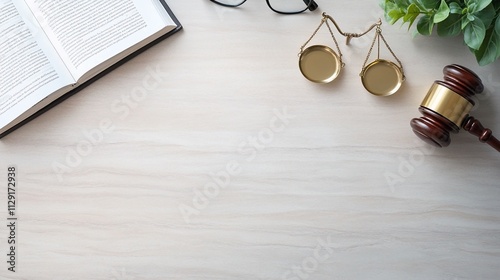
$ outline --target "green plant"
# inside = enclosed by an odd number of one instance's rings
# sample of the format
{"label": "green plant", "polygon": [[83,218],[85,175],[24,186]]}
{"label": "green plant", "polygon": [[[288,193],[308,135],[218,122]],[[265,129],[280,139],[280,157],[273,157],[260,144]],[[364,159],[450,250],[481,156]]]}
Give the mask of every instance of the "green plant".
{"label": "green plant", "polygon": [[418,18],[416,31],[423,35],[430,35],[435,27],[438,35],[443,37],[452,36],[463,34],[464,42],[475,56],[479,65],[486,65],[495,61],[500,57],[500,0],[382,0],[381,6],[384,10],[386,19],[389,23],[393,24],[401,19],[404,23],[408,23],[408,30]]}

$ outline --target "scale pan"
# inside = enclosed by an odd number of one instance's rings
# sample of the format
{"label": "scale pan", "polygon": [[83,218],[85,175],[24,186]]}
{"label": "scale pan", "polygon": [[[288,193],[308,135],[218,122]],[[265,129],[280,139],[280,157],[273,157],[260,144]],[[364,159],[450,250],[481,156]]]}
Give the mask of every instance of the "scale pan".
{"label": "scale pan", "polygon": [[304,77],[313,82],[320,83],[328,83],[334,80],[339,74],[342,66],[341,65],[339,56],[329,47],[321,45],[314,45],[305,49],[301,54],[299,60],[299,68]]}
{"label": "scale pan", "polygon": [[392,62],[385,60],[381,59],[377,59],[364,68],[361,74],[362,83],[366,90],[374,95],[379,96],[387,96],[391,95],[397,91],[401,86],[404,79],[401,69],[397,65]]}

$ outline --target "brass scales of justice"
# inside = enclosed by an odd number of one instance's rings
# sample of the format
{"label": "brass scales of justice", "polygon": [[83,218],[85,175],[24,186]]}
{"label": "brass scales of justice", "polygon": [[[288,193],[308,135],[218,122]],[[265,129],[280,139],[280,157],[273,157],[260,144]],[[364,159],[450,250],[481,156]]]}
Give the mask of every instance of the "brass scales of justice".
{"label": "brass scales of justice", "polygon": [[[331,83],[340,73],[345,64],[342,59],[342,53],[328,21],[332,22],[340,34],[346,37],[346,45],[349,45],[351,39],[363,36],[375,29],[376,33],[364,62],[360,75],[363,86],[369,92],[377,96],[388,96],[394,94],[401,86],[405,79],[402,63],[394,53],[383,36],[381,28],[381,20],[373,24],[364,33],[351,33],[343,32],[335,21],[330,15],[323,13],[321,23],[306,42],[301,46],[299,54],[299,67],[301,72],[306,79],[316,83]],[[335,45],[337,52],[325,45],[313,45],[305,48],[317,33],[324,23],[326,24]],[[380,59],[380,43],[381,39],[398,64],[385,59]],[[368,62],[373,50],[376,42],[377,44],[377,58],[373,61],[369,63]]]}

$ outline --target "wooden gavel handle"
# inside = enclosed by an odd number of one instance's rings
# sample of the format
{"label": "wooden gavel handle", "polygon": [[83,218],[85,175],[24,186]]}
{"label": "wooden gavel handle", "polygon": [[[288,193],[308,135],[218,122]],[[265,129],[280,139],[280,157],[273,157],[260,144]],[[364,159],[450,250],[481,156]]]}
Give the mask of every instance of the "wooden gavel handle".
{"label": "wooden gavel handle", "polygon": [[500,141],[492,135],[492,131],[488,128],[484,128],[480,121],[471,116],[468,116],[462,126],[465,130],[474,135],[478,137],[480,142],[486,143],[495,149],[499,152],[500,152]]}

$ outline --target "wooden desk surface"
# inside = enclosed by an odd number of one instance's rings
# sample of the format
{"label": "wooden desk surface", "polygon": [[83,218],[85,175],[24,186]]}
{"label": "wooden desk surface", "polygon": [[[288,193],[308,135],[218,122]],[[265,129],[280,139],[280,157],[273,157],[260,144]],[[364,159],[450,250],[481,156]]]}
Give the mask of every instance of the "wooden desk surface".
{"label": "wooden desk surface", "polygon": [[[184,26],[183,31],[157,45],[0,141],[1,169],[0,213],[8,226],[7,168],[14,165],[17,170],[16,273],[8,272],[9,226],[0,229],[0,279],[219,279],[500,279],[500,155],[467,133],[454,134],[450,148],[432,149],[415,137],[408,124],[411,118],[419,116],[417,108],[433,81],[442,78],[442,67],[453,62],[469,67],[483,79],[486,90],[473,114],[500,136],[500,62],[480,68],[459,38],[412,37],[406,26],[382,24],[384,36],[403,63],[407,78],[401,90],[391,97],[374,97],[364,90],[358,75],[373,37],[354,39],[348,47],[338,35],[346,66],[337,80],[328,85],[312,84],[299,73],[297,52],[319,24],[323,10],[333,16],[346,31],[360,32],[383,15],[377,1],[320,1],[320,10],[292,16],[280,16],[267,8],[265,1],[249,1],[237,9],[224,8],[205,0],[171,0],[167,1]],[[328,32],[322,29],[314,42],[332,45]]]}

